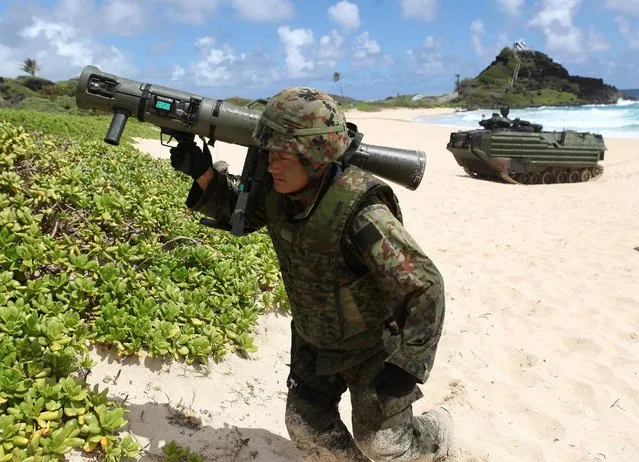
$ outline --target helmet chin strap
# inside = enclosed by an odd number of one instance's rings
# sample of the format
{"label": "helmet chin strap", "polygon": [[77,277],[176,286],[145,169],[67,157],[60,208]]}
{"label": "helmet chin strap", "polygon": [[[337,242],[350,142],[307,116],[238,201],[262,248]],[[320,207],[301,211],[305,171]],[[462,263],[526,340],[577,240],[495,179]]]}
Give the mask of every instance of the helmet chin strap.
{"label": "helmet chin strap", "polygon": [[310,199],[314,199],[314,198],[321,186],[323,176],[326,169],[325,165],[316,169],[311,162],[303,157],[299,156],[300,163],[301,163],[308,175],[308,182],[306,186],[300,190],[293,193],[288,194],[289,198],[295,200],[305,202],[310,202]]}
{"label": "helmet chin strap", "polygon": [[324,184],[327,180],[327,164],[318,168],[314,167],[310,161],[300,156],[300,161],[308,175],[308,183],[305,187],[298,191],[291,193],[285,195],[287,199],[294,202],[295,210],[298,211],[294,218],[298,219],[302,219],[307,217],[313,209]]}

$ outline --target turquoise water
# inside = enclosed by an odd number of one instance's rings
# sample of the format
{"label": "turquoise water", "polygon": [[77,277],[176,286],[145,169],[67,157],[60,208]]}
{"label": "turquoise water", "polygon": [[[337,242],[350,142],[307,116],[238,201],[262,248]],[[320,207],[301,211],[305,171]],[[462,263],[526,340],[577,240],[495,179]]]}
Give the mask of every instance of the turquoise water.
{"label": "turquoise water", "polygon": [[[621,99],[614,105],[592,105],[569,107],[547,107],[520,109],[511,109],[509,115],[511,119],[518,118],[542,124],[544,130],[561,130],[568,129],[598,133],[608,137],[627,138],[639,138],[639,101],[633,101]],[[422,116],[415,119],[416,122],[421,122],[465,128],[481,128],[478,123],[483,118],[490,117],[493,112],[499,112],[499,107],[492,110],[481,110],[429,116]]]}

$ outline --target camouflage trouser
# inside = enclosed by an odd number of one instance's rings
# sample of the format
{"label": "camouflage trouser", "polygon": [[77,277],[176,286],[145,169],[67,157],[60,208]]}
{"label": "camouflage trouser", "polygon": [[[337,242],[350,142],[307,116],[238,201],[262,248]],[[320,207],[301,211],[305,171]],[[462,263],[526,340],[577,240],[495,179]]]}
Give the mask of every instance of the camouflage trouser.
{"label": "camouflage trouser", "polygon": [[[306,461],[328,462],[365,461],[430,461],[435,450],[435,443],[428,433],[427,423],[420,417],[412,415],[412,403],[423,396],[418,387],[406,396],[398,398],[380,396],[370,385],[374,378],[383,369],[386,352],[380,352],[360,365],[335,375],[319,376],[315,374],[316,356],[311,348],[296,335],[293,328],[293,342],[286,409],[286,424],[289,435]],[[353,436],[349,433],[338,412],[338,405],[342,395],[348,388],[351,396]]]}

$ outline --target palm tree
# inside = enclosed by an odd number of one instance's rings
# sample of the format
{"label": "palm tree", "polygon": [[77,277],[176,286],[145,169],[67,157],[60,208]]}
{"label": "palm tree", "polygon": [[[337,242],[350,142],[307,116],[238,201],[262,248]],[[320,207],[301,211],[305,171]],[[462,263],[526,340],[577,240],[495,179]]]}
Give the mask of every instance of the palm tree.
{"label": "palm tree", "polygon": [[28,58],[23,61],[22,70],[34,76],[36,72],[40,70],[40,66],[37,63],[35,59]]}
{"label": "palm tree", "polygon": [[341,74],[338,72],[334,72],[333,77],[333,81],[338,83],[340,88],[340,92],[341,94],[343,100],[344,98],[344,97],[340,80],[341,80]]}

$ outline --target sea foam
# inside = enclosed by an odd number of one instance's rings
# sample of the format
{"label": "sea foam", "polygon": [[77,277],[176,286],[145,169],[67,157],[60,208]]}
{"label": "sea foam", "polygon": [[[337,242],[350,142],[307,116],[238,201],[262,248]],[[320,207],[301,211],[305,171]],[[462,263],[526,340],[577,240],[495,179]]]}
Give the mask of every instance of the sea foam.
{"label": "sea foam", "polygon": [[[610,137],[633,138],[639,139],[639,102],[625,99],[619,99],[616,104],[604,105],[600,104],[566,107],[549,107],[510,109],[509,118],[513,119],[518,118],[541,124],[544,130],[557,131],[565,129],[598,133]],[[490,117],[493,112],[499,113],[499,108],[458,112],[448,114],[420,116],[414,121],[439,125],[456,126],[464,129],[471,128],[481,128],[478,123],[481,119]]]}

